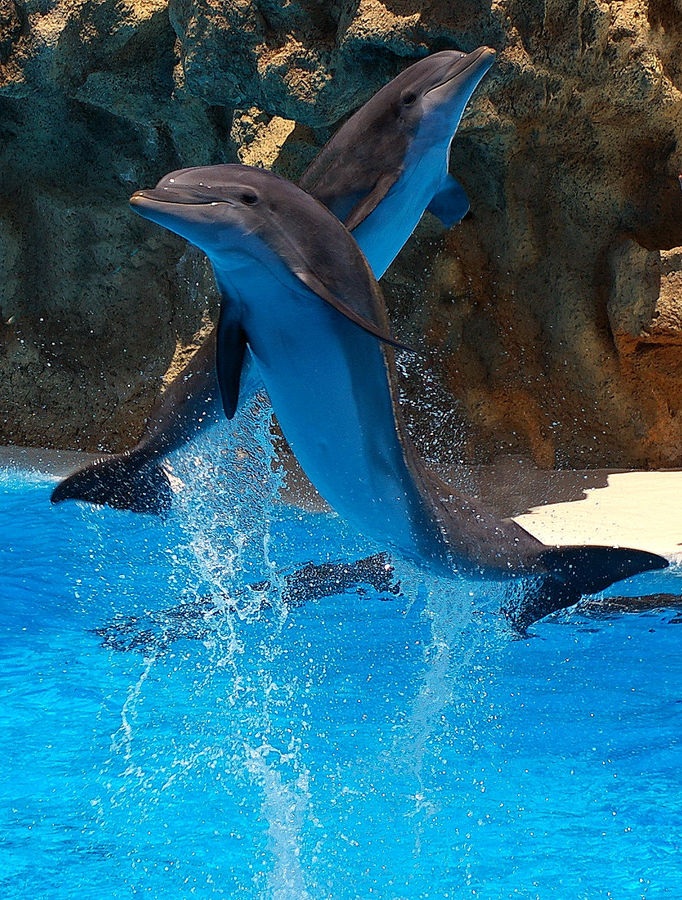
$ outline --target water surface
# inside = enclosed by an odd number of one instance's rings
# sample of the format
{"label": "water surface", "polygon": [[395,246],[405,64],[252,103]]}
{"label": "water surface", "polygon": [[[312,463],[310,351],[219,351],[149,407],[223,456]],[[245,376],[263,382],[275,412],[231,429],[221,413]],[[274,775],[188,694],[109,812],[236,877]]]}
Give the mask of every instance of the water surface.
{"label": "water surface", "polygon": [[[599,617],[576,610],[536,625],[527,639],[514,639],[496,614],[497,586],[429,581],[401,566],[402,595],[382,597],[368,588],[290,608],[281,603],[277,579],[303,562],[355,558],[377,549],[347,534],[334,516],[301,512],[272,501],[277,485],[266,450],[267,422],[257,414],[238,437],[240,473],[225,462],[232,454],[213,447],[175,461],[175,473],[186,483],[169,521],[69,503],[53,508],[48,499],[55,480],[35,473],[0,470],[0,748],[4,764],[0,802],[0,885],[8,898],[236,897],[241,898],[653,898],[678,896],[682,877],[682,679],[681,630],[674,609]],[[641,579],[627,590],[680,592],[678,573]],[[266,575],[274,583],[266,598],[244,586]]]}

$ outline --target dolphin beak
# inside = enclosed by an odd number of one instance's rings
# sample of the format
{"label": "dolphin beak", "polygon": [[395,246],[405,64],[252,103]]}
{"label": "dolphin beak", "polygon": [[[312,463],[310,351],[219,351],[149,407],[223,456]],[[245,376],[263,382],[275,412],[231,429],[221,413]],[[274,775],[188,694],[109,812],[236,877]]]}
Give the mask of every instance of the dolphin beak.
{"label": "dolphin beak", "polygon": [[130,206],[137,212],[145,217],[145,212],[153,208],[158,205],[158,201],[153,197],[147,196],[152,192],[142,191],[136,191],[131,197],[129,201]]}
{"label": "dolphin beak", "polygon": [[492,65],[496,56],[495,50],[487,46],[482,46],[473,51],[466,58],[466,65],[457,71],[453,72],[450,77],[466,73],[470,75],[473,74],[484,74]]}
{"label": "dolphin beak", "polygon": [[471,65],[482,64],[492,65],[493,62],[496,56],[496,52],[493,48],[486,46],[482,46],[468,54],[465,70],[469,68]]}
{"label": "dolphin beak", "polygon": [[481,59],[490,60],[491,64],[494,60],[496,56],[496,52],[492,47],[484,46],[479,48],[474,52],[478,54],[475,60]]}
{"label": "dolphin beak", "polygon": [[179,235],[196,243],[196,229],[201,223],[207,204],[194,202],[181,194],[179,196],[174,192],[156,188],[154,189],[136,191],[130,198],[129,203],[131,208],[143,218],[162,226]]}
{"label": "dolphin beak", "polygon": [[129,202],[131,206],[135,207],[141,207],[145,206],[148,199],[154,199],[147,197],[145,191],[136,191],[130,198]]}
{"label": "dolphin beak", "polygon": [[[158,221],[158,215],[172,216],[175,217],[181,214],[182,206],[174,201],[173,196],[159,196],[160,192],[156,190],[141,190],[136,192],[129,198],[129,204],[132,209],[144,218],[150,219],[152,221]],[[184,209],[188,208],[185,204]]]}
{"label": "dolphin beak", "polygon": [[481,46],[452,65],[439,83],[430,88],[427,94],[437,90],[466,75],[466,79],[473,79],[471,92],[492,65],[496,56],[495,50],[487,46]]}
{"label": "dolphin beak", "polygon": [[478,74],[480,78],[490,69],[495,61],[496,55],[496,51],[490,47],[484,46],[475,51],[477,55],[473,61],[472,59],[472,69]]}

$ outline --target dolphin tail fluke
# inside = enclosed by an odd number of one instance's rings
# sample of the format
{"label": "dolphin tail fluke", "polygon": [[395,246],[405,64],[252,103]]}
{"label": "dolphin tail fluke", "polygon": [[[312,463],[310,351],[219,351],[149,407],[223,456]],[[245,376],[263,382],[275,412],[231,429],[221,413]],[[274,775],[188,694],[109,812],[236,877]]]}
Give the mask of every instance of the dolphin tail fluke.
{"label": "dolphin tail fluke", "polygon": [[582,596],[597,593],[616,582],[644,572],[668,567],[668,561],[663,557],[651,552],[628,548],[582,545],[549,548],[540,555],[541,562],[552,574],[555,579],[567,584],[575,584]]}
{"label": "dolphin tail fluke", "polygon": [[579,546],[551,547],[541,553],[538,559],[549,574],[533,583],[529,591],[524,591],[522,597],[517,597],[504,611],[513,627],[522,632],[533,622],[579,601],[583,596],[598,593],[616,582],[648,571],[667,568],[668,562],[665,558],[653,553],[635,549],[585,545]]}
{"label": "dolphin tail fluke", "polygon": [[160,466],[146,459],[141,462],[134,454],[123,453],[112,458],[99,460],[72,474],[59,483],[51,495],[51,503],[58,503],[68,499],[80,500],[95,504],[142,513],[167,514],[171,506],[172,492],[168,477]]}

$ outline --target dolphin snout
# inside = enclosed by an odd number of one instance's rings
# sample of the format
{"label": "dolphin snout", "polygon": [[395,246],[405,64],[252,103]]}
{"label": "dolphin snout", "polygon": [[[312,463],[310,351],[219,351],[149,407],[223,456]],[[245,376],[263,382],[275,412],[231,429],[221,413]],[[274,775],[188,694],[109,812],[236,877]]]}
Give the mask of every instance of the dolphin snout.
{"label": "dolphin snout", "polygon": [[203,187],[197,188],[190,186],[176,186],[168,187],[164,186],[136,191],[129,200],[130,205],[136,208],[149,206],[149,202],[198,206],[221,202],[229,202],[229,198],[221,196],[215,191],[208,190]]}
{"label": "dolphin snout", "polygon": [[496,56],[496,52],[493,48],[484,45],[471,52],[466,59],[467,64],[466,67],[467,69],[473,66],[487,70],[493,63]]}
{"label": "dolphin snout", "polygon": [[455,60],[450,62],[440,74],[439,80],[426,91],[427,95],[432,93],[444,100],[449,97],[456,96],[459,91],[466,90],[468,98],[482,78],[492,65],[496,56],[496,51],[488,46],[483,46],[465,55],[459,54]]}
{"label": "dolphin snout", "polygon": [[155,199],[152,197],[147,197],[148,192],[141,190],[136,192],[130,197],[129,201],[130,205],[134,207],[143,205],[145,200],[150,199]]}
{"label": "dolphin snout", "polygon": [[481,52],[479,59],[492,65],[496,57],[496,52],[492,47],[484,46],[480,48]]}

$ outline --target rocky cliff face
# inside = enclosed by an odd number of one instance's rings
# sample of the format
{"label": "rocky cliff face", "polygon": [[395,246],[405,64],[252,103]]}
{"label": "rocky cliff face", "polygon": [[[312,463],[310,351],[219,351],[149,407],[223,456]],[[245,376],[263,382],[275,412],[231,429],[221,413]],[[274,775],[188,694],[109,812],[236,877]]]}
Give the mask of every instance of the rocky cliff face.
{"label": "rocky cliff face", "polygon": [[[682,8],[677,0],[432,0],[32,0],[0,0],[0,378],[0,442],[87,449],[119,449],[135,441],[154,396],[216,312],[210,277],[198,253],[128,212],[128,195],[176,167],[238,160],[266,165],[295,178],[339,122],[410,61],[433,50],[491,45],[499,59],[478,90],[453,146],[451,169],[469,192],[473,213],[458,227],[445,233],[428,215],[383,283],[399,336],[427,335],[430,364],[457,426],[457,456],[483,462],[502,452],[529,453],[540,465],[682,465],[682,196],[676,175],[682,168]],[[407,391],[419,394],[418,378]]]}

